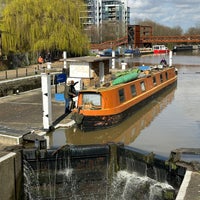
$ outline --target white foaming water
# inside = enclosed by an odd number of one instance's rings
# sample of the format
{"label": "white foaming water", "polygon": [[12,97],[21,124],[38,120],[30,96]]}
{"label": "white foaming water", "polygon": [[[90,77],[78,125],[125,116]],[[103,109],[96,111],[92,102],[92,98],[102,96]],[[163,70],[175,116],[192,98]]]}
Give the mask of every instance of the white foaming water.
{"label": "white foaming water", "polygon": [[34,200],[40,200],[39,195],[40,197],[40,191],[38,177],[35,172],[30,165],[26,160],[23,160],[24,164],[23,162],[24,170],[24,189],[25,199]]}
{"label": "white foaming water", "polygon": [[163,200],[165,192],[167,191],[172,192],[169,194],[173,195],[175,190],[172,186],[166,183],[161,183],[154,180],[146,176],[142,177],[140,177],[134,172],[135,173],[130,173],[126,171],[120,171],[115,175],[117,176],[113,179],[113,183],[111,187],[111,193],[112,195],[110,199],[127,200],[131,199],[132,200],[141,200],[139,199],[146,200]]}
{"label": "white foaming water", "polygon": [[58,171],[58,174],[64,175],[69,178],[72,176],[73,170],[72,168],[68,169],[69,168],[66,168],[63,170]]}

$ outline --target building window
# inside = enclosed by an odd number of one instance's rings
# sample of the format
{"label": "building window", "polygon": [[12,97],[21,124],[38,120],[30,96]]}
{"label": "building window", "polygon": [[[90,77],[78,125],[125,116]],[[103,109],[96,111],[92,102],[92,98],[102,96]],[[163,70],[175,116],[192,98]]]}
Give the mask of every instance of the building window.
{"label": "building window", "polygon": [[160,74],[160,78],[161,84],[163,81],[163,76],[164,75]]}
{"label": "building window", "polygon": [[168,81],[168,73],[166,71],[165,76],[166,74],[166,78]]}
{"label": "building window", "polygon": [[153,84],[156,85],[157,84],[156,81],[156,77],[154,75],[153,80]]}
{"label": "building window", "polygon": [[120,89],[119,91],[119,95],[120,103],[124,102],[125,100],[124,89]]}
{"label": "building window", "polygon": [[153,84],[156,85],[156,77],[154,75],[153,80]]}
{"label": "building window", "polygon": [[141,83],[140,81],[140,86],[143,93],[145,90],[146,90],[144,81],[142,81]]}
{"label": "building window", "polygon": [[131,85],[131,93],[133,97],[136,96],[136,90],[135,85]]}

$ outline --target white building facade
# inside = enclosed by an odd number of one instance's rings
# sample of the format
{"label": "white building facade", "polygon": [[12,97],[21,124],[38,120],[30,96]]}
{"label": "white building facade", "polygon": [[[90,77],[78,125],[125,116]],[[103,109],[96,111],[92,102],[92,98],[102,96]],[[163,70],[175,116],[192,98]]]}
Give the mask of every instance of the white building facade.
{"label": "white building facade", "polygon": [[85,28],[90,28],[90,26],[94,26],[94,24],[99,31],[101,27],[104,22],[115,23],[116,25],[116,23],[120,24],[120,28],[124,34],[125,35],[127,31],[127,27],[130,23],[130,7],[128,7],[128,0],[85,0],[85,1],[87,5],[87,20],[85,20]]}

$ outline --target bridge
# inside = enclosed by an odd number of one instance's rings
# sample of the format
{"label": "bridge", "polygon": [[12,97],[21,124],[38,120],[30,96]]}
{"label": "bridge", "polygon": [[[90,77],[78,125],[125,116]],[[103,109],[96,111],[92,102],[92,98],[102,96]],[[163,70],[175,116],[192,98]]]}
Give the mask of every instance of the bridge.
{"label": "bridge", "polygon": [[181,35],[173,36],[153,36],[152,33],[152,27],[150,26],[133,25],[129,25],[127,31],[128,32],[127,36],[125,36],[116,40],[110,40],[100,44],[91,44],[91,49],[97,49],[101,50],[109,48],[115,48],[119,46],[123,45],[127,46],[128,45],[132,46],[133,48],[140,47],[150,47],[154,44],[162,44],[173,43],[178,44],[176,43],[189,44],[199,44],[200,42],[200,35],[187,35],[179,36]]}
{"label": "bridge", "polygon": [[[145,44],[158,44],[175,43],[179,43],[199,44],[200,42],[200,35],[186,35],[182,36],[141,36],[139,42],[140,46],[145,46]],[[121,45],[125,45],[125,46],[129,44],[130,46],[130,44],[128,41],[128,36],[126,36],[116,40],[112,40],[99,44],[91,44],[91,49],[97,49],[101,50],[109,48],[115,48]]]}

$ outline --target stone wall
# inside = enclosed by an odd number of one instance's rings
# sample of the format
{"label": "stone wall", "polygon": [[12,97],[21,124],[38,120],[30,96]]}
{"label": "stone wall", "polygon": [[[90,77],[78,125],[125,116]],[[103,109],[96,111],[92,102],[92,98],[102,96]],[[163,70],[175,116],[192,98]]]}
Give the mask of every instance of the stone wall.
{"label": "stone wall", "polygon": [[41,77],[39,76],[34,76],[30,77],[27,77],[15,79],[14,80],[2,81],[0,84],[0,97],[6,96],[8,95],[17,94],[19,92],[23,92],[34,89],[41,87]]}
{"label": "stone wall", "polygon": [[[36,75],[36,76],[25,77],[11,80],[8,80],[0,82],[0,97],[1,97],[14,94],[18,94],[19,92],[23,92],[39,88],[41,88],[41,77],[40,75]],[[51,78],[51,84],[53,84],[54,75],[52,75]]]}

